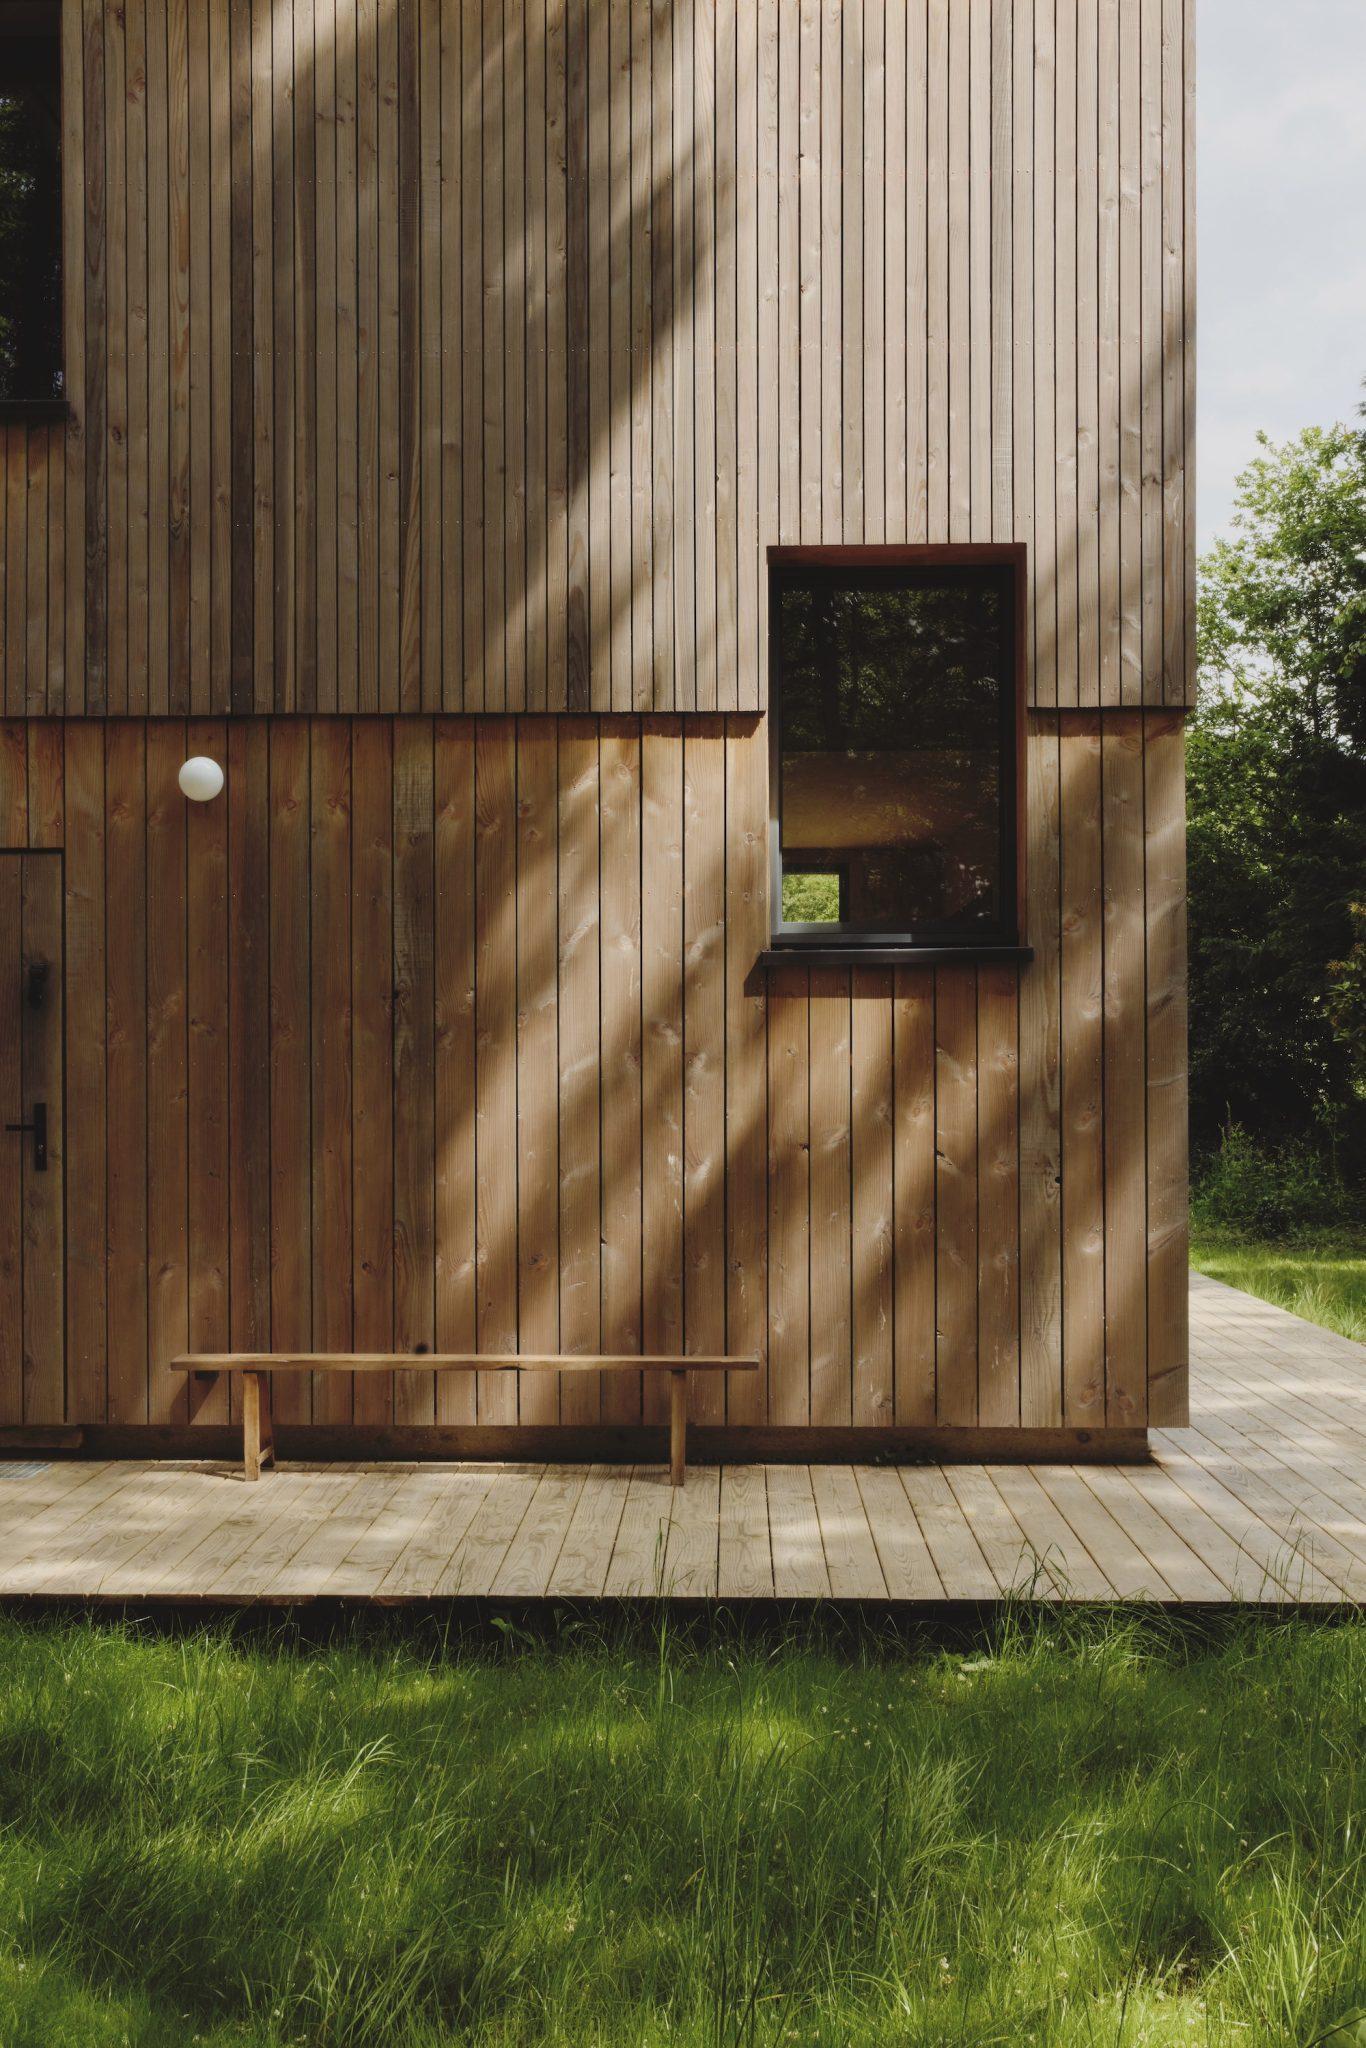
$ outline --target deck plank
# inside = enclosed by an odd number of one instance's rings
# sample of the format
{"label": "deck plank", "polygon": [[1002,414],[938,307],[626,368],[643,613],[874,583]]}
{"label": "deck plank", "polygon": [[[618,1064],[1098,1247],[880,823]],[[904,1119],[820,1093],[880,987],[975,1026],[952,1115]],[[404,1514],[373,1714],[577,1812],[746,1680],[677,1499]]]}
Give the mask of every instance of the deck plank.
{"label": "deck plank", "polygon": [[642,1467],[632,1472],[603,1591],[612,1598],[658,1594],[664,1587],[673,1493],[666,1476],[653,1467]]}
{"label": "deck plank", "polygon": [[945,1597],[944,1588],[928,1546],[896,1472],[886,1467],[857,1468],[855,1475],[876,1547],[888,1597],[901,1600],[937,1600]]}
{"label": "deck plank", "polygon": [[769,1513],[776,1598],[828,1597],[831,1589],[809,1470],[806,1466],[787,1465],[768,1468]]}
{"label": "deck plank", "polygon": [[827,1465],[811,1467],[812,1487],[833,1598],[842,1599],[880,1599],[886,1597],[887,1586],[854,1471],[849,1466]]}
{"label": "deck plank", "polygon": [[525,1516],[491,1582],[489,1591],[496,1596],[539,1596],[545,1592],[585,1483],[586,1469],[580,1466],[547,1467],[540,1480]]}
{"label": "deck plank", "polygon": [[557,1558],[551,1570],[545,1590],[552,1597],[597,1597],[603,1593],[629,1490],[631,1468],[596,1465],[589,1470]]}
{"label": "deck plank", "polygon": [[719,1538],[718,1543],[718,1594],[720,1598],[771,1598],[774,1590],[772,1550],[769,1524],[766,1471],[762,1466],[727,1466],[721,1473]]}

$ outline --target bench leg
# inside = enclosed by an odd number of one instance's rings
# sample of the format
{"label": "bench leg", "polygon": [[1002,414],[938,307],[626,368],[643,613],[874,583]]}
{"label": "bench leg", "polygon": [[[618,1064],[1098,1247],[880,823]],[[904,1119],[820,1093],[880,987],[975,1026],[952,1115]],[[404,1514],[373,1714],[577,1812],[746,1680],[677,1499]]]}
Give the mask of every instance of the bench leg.
{"label": "bench leg", "polygon": [[688,1385],[687,1370],[674,1370],[670,1376],[670,1476],[673,1487],[682,1487],[685,1476]]}
{"label": "bench leg", "polygon": [[259,1393],[259,1415],[260,1457],[262,1465],[268,1463],[273,1467],[276,1463],[271,1384],[267,1374],[258,1375]]}
{"label": "bench leg", "polygon": [[242,1381],[243,1404],[244,1476],[249,1482],[259,1479],[263,1461],[274,1462],[273,1425],[270,1408],[269,1389],[262,1373],[245,1370]]}

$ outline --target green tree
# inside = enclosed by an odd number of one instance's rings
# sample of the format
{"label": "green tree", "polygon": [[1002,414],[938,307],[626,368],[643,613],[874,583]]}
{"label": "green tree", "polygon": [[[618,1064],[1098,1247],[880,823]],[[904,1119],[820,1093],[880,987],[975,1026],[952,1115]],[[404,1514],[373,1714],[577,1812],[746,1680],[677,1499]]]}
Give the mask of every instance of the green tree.
{"label": "green tree", "polygon": [[1362,1019],[1352,964],[1360,938],[1352,908],[1366,896],[1366,430],[1343,425],[1306,431],[1280,446],[1261,436],[1261,452],[1241,478],[1232,534],[1203,560],[1199,604],[1200,707],[1189,734],[1192,1125],[1197,1148],[1209,1145],[1230,1117],[1271,1141],[1317,1133],[1349,1158],[1366,1132]]}

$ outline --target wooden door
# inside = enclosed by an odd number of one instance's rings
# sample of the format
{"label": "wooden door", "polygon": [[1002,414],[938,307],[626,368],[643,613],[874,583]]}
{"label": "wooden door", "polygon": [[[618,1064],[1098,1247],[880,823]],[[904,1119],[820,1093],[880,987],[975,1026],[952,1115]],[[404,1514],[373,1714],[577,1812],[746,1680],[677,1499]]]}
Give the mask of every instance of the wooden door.
{"label": "wooden door", "polygon": [[0,1157],[0,1426],[62,1423],[64,1418],[65,1292],[63,1169],[63,922],[61,854],[0,852]]}

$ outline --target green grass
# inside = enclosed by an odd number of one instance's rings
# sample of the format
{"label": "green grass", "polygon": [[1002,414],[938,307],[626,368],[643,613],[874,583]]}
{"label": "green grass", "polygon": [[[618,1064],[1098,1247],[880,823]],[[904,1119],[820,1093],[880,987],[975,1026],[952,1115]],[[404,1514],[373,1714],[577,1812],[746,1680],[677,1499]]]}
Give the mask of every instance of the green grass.
{"label": "green grass", "polygon": [[1198,1225],[1194,1226],[1191,1263],[1200,1271],[1360,1341],[1366,1341],[1366,1227],[1318,1234],[1315,1238],[1276,1243]]}
{"label": "green grass", "polygon": [[826,1624],[748,1638],[722,1621],[673,1641],[624,1623],[612,1637],[566,1619],[557,1636],[457,1643],[371,1631],[316,1648],[223,1632],[179,1640],[93,1625],[0,1621],[0,2040],[9,2048],[325,2043],[354,2048],[553,2043],[569,2048],[863,2048],[1003,2044],[1310,2044],[1366,1997],[1366,1626],[1233,1618],[1203,1636],[1139,1616],[1019,1618],[974,1648],[915,1647]]}

